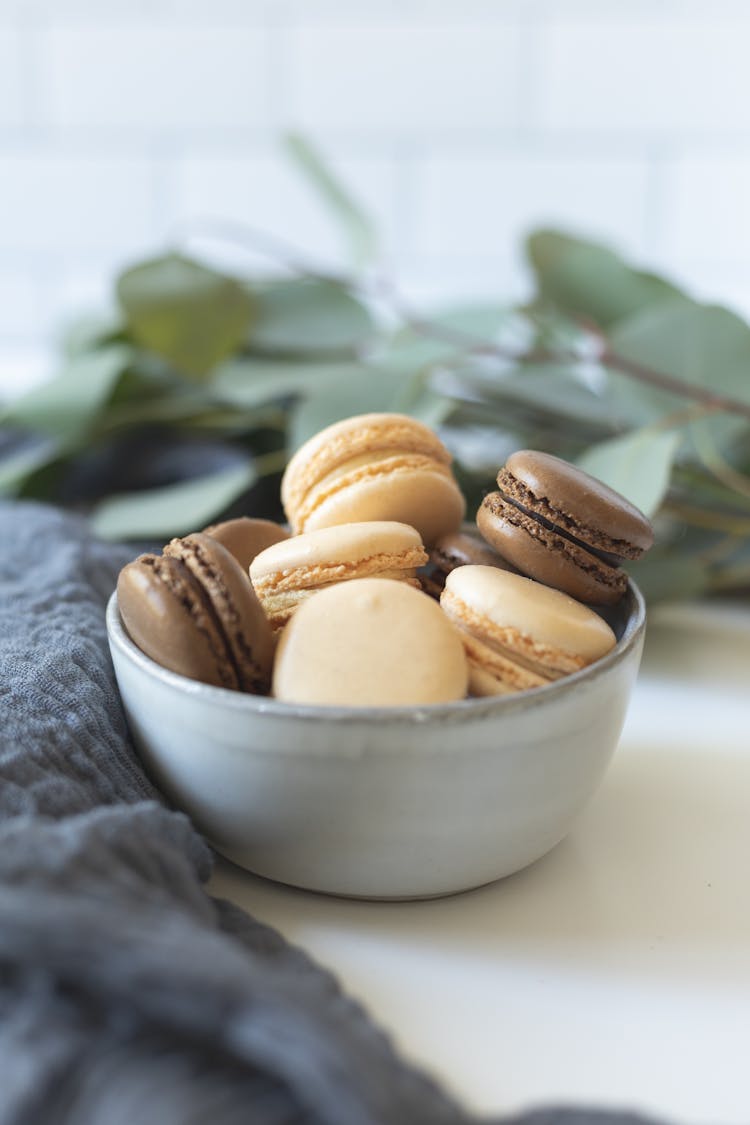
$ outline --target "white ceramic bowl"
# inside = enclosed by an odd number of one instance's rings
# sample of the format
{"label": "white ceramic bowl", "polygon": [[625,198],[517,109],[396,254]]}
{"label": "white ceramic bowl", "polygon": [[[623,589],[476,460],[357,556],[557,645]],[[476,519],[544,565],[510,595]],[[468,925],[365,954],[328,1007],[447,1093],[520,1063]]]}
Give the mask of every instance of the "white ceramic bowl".
{"label": "white ceramic bowl", "polygon": [[352,709],[297,706],[201,684],[161,668],[135,646],[123,627],[114,594],[106,613],[113,662],[130,728],[148,773],[177,807],[184,810],[219,852],[252,872],[289,884],[342,895],[372,898],[414,898],[444,895],[485,884],[525,867],[560,841],[599,784],[618,741],[642,649],[646,613],[642,597],[632,582],[620,606],[608,617],[619,638],[616,648],[595,664],[554,684],[517,695],[417,708]]}

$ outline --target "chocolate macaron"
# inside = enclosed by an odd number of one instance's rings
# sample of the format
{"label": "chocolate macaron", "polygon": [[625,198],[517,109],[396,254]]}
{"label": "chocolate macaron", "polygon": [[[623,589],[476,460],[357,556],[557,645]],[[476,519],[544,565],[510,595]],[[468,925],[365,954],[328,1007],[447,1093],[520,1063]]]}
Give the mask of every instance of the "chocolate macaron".
{"label": "chocolate macaron", "polygon": [[432,597],[439,599],[448,575],[456,568],[467,565],[480,565],[496,567],[500,569],[514,571],[512,565],[502,558],[481,536],[477,530],[465,530],[446,534],[436,541],[429,553],[428,563],[419,574],[422,589]]}
{"label": "chocolate macaron", "polygon": [[222,544],[237,560],[245,573],[249,572],[249,567],[257,555],[272,545],[289,538],[289,532],[279,524],[269,520],[246,517],[240,517],[207,526],[203,532]]}
{"label": "chocolate macaron", "polygon": [[167,669],[203,683],[261,694],[268,689],[274,646],[271,631],[261,605],[240,565],[225,547],[207,535],[197,533],[171,542],[161,555],[143,555],[121,569],[117,586],[119,610],[130,636],[145,654]]}
{"label": "chocolate macaron", "polygon": [[625,592],[628,576],[621,568],[622,561],[638,559],[653,544],[653,529],[647,517],[621,495],[588,474],[558,457],[537,451],[525,450],[514,453],[497,475],[498,491],[487,494],[477,514],[477,524],[485,540],[524,574],[591,604],[615,604]]}

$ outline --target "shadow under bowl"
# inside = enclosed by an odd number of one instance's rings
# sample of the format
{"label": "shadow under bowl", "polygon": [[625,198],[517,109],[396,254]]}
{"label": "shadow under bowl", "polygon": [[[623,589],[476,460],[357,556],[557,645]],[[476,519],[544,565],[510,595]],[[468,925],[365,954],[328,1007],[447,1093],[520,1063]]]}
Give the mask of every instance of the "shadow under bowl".
{"label": "shadow under bowl", "polygon": [[187,813],[219,853],[252,872],[291,885],[344,896],[405,899],[446,895],[482,885],[518,871],[557,845],[598,786],[618,742],[643,647],[646,606],[632,581],[622,602],[606,615],[619,640],[611,652],[594,664],[555,683],[520,694],[421,707],[372,709],[300,706],[202,684],[165,670],[140,651],[126,633],[114,593],[107,607],[107,628],[115,671],[130,729],[147,772],[173,804]]}

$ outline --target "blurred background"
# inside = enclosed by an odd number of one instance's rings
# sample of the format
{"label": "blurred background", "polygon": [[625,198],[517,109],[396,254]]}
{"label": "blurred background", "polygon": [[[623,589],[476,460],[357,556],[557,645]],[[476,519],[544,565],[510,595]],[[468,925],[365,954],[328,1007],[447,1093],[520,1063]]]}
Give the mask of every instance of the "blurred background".
{"label": "blurred background", "polygon": [[109,300],[112,276],[122,264],[157,251],[189,220],[206,215],[238,220],[282,237],[323,263],[337,261],[341,241],[333,223],[279,148],[280,132],[296,127],[316,142],[380,227],[389,268],[414,300],[491,295],[512,301],[526,292],[520,237],[530,226],[551,222],[611,242],[631,258],[672,275],[696,294],[750,312],[750,141],[749,14],[745,3],[717,0],[709,6],[682,0],[157,0],[0,0],[0,391],[18,391],[49,375],[58,333],[70,315]]}

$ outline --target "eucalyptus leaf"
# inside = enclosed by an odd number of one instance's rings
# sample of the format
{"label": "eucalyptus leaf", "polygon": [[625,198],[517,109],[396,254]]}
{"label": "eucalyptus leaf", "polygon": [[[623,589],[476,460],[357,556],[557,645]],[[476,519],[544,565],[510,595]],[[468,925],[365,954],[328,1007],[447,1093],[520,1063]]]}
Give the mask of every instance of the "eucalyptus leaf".
{"label": "eucalyptus leaf", "polygon": [[217,400],[237,407],[246,408],[294,396],[316,394],[330,385],[341,384],[361,369],[359,364],[335,362],[314,362],[274,360],[248,357],[230,360],[220,366],[211,385],[212,393]]}
{"label": "eucalyptus leaf", "polygon": [[[681,297],[644,310],[615,327],[610,338],[611,351],[617,355],[700,388],[721,393],[750,405],[750,327],[735,314],[724,308],[699,304]],[[640,411],[643,422],[696,405],[689,399],[619,372],[615,369],[608,374],[613,394],[632,411]],[[712,442],[722,449],[740,429],[747,426],[747,419],[728,414],[707,412],[697,425],[710,434]],[[686,440],[696,430],[685,429]]]}
{"label": "eucalyptus leaf", "polygon": [[372,338],[375,328],[372,318],[364,305],[338,284],[322,280],[296,278],[269,283],[254,289],[257,317],[246,339],[251,352],[284,356],[307,355],[311,357],[353,355]]}
{"label": "eucalyptus leaf", "polygon": [[114,315],[92,314],[78,318],[64,330],[61,342],[61,349],[64,355],[70,358],[90,352],[108,344],[125,342],[125,327],[121,319]]}
{"label": "eucalyptus leaf", "polygon": [[321,154],[306,138],[297,133],[288,133],[284,138],[286,151],[296,166],[304,175],[341,229],[353,264],[359,268],[375,259],[377,248],[377,236],[373,223],[328,166]]}
{"label": "eucalyptus leaf", "polygon": [[606,387],[601,391],[592,390],[584,381],[578,368],[572,364],[522,365],[509,370],[490,361],[479,361],[459,367],[450,372],[449,383],[437,379],[437,387],[446,386],[446,393],[472,401],[523,406],[542,415],[551,415],[578,429],[584,428],[595,435],[608,436],[627,426],[631,419],[624,409],[619,408]]}
{"label": "eucalyptus leaf", "polygon": [[386,412],[398,409],[398,400],[404,389],[404,377],[399,373],[362,367],[356,373],[352,372],[346,380],[330,385],[312,397],[302,400],[292,410],[289,429],[289,447],[294,450],[315,433],[334,422],[355,415],[372,412]]}
{"label": "eucalyptus leaf", "polygon": [[531,234],[527,241],[527,253],[536,277],[540,300],[584,321],[591,321],[603,328],[607,328],[643,309],[680,295],[682,291],[666,280],[651,273],[631,269],[616,253],[606,247],[554,230],[540,230]]}
{"label": "eucalyptus leaf", "polygon": [[668,489],[673,461],[680,442],[679,434],[642,429],[593,446],[578,460],[579,466],[623,495],[648,516],[653,515],[658,509]]}
{"label": "eucalyptus leaf", "polygon": [[518,311],[499,302],[485,302],[442,307],[426,316],[415,316],[411,324],[395,333],[389,342],[388,347],[377,359],[386,366],[398,367],[402,370],[416,370],[455,360],[465,355],[494,348],[507,348],[510,364],[515,353],[522,353],[532,338],[533,326],[527,317]]}
{"label": "eucalyptus leaf", "polygon": [[166,541],[172,536],[186,534],[206,525],[255,482],[258,474],[251,461],[245,465],[155,489],[119,494],[99,504],[92,513],[91,520],[95,533],[107,540],[133,539],[138,538]]}
{"label": "eucalyptus leaf", "polygon": [[675,554],[654,553],[646,556],[636,563],[628,563],[628,571],[635,580],[648,602],[662,602],[679,601],[700,596],[710,589],[711,581],[711,572],[709,566],[699,559]]}
{"label": "eucalyptus leaf", "polygon": [[246,337],[255,316],[255,302],[247,288],[234,279],[187,258],[175,254],[147,261],[122,273],[117,281],[117,294],[133,338],[144,347],[160,355],[181,374],[196,379],[205,378],[219,362],[237,350]]}
{"label": "eucalyptus leaf", "polygon": [[53,461],[59,455],[60,443],[53,439],[45,439],[27,443],[20,448],[5,454],[0,459],[0,497],[13,497],[18,496],[27,480],[37,471]]}
{"label": "eucalyptus leaf", "polygon": [[0,423],[12,425],[53,435],[61,442],[70,443],[81,439],[88,431],[113,395],[132,358],[132,349],[123,345],[112,345],[71,359],[58,375],[50,381],[31,390],[7,406],[0,417]]}

